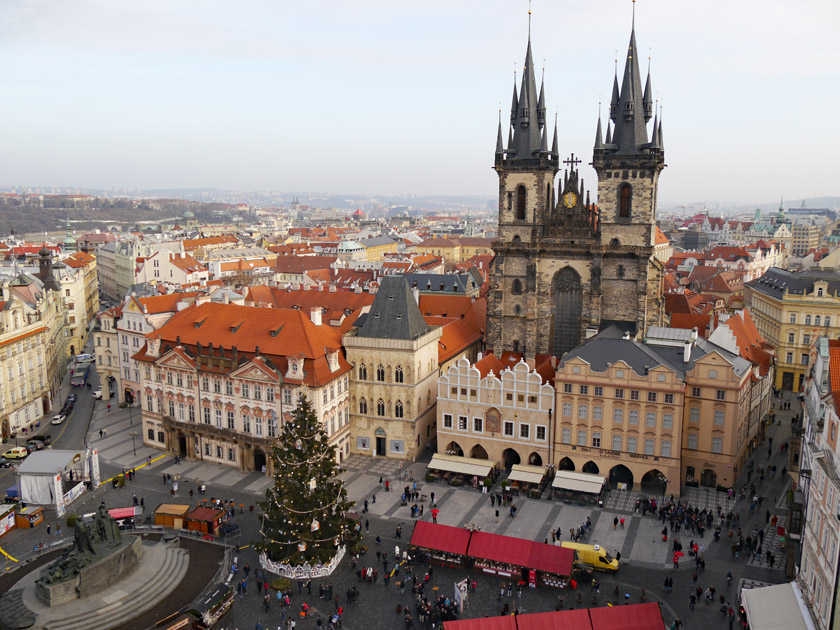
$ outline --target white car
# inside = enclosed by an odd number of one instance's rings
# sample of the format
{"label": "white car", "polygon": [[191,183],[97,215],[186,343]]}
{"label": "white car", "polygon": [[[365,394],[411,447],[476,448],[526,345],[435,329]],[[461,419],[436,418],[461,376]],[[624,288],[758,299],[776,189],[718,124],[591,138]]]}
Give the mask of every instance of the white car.
{"label": "white car", "polygon": [[94,391],[93,392],[93,397],[96,399],[102,399],[102,392],[101,388]]}
{"label": "white car", "polygon": [[58,414],[52,419],[51,423],[55,425],[58,425],[64,422],[66,418],[66,414]]}

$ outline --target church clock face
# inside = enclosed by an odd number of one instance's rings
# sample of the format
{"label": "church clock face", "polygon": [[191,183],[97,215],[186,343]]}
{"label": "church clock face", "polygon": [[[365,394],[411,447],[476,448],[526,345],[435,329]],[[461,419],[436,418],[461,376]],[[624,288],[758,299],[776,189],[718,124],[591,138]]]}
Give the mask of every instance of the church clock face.
{"label": "church clock face", "polygon": [[570,208],[574,207],[577,201],[577,195],[573,192],[567,192],[562,196],[563,203],[566,208]]}

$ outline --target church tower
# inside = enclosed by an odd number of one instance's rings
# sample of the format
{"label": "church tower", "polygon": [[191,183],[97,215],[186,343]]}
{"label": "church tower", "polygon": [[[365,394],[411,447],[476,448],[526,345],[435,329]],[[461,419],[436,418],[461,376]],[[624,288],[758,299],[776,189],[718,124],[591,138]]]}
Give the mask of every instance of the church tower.
{"label": "church tower", "polygon": [[[629,331],[634,335],[643,335],[649,326],[662,324],[663,300],[661,296],[662,266],[653,256],[655,242],[658,177],[665,166],[661,119],[654,113],[650,72],[642,89],[634,27],[633,26],[620,90],[617,75],[614,79],[606,139],[601,138],[601,122],[599,117],[592,164],[598,176],[598,200],[603,256],[601,283],[602,297],[601,321],[621,322],[627,329],[630,322],[635,324]],[[646,127],[652,117],[653,122],[650,138]]]}
{"label": "church tower", "polygon": [[592,165],[598,176],[598,205],[592,204],[576,165],[581,162],[572,155],[561,163],[566,166],[562,179],[554,183],[560,165],[556,122],[550,151],[545,113],[544,85],[537,94],[529,35],[524,72],[518,92],[515,83],[506,149],[501,121],[497,133],[494,167],[499,177],[499,223],[488,297],[487,347],[497,355],[505,351],[523,352],[529,359],[540,353],[560,356],[604,328],[641,337],[650,325],[662,324],[661,264],[654,259],[656,190],[659,174],[664,167],[661,120],[654,119],[650,140],[646,128],[653,115],[650,76],[642,90],[633,28],[621,89],[616,75],[605,140],[599,119]]}

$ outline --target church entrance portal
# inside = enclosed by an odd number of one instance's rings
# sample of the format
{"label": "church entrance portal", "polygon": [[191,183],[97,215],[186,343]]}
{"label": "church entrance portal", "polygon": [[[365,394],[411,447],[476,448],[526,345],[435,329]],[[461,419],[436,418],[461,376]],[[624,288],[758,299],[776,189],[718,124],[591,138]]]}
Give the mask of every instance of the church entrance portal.
{"label": "church entrance portal", "polygon": [[552,312],[553,328],[552,353],[559,357],[576,346],[580,343],[580,326],[582,307],[582,294],[580,277],[576,271],[570,267],[565,267],[556,273],[552,282]]}

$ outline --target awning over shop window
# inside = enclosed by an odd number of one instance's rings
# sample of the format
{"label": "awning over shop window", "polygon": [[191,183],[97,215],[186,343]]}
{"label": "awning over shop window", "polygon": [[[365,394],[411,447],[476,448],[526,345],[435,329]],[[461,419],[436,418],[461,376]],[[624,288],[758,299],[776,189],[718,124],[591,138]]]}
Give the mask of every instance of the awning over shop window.
{"label": "awning over shop window", "polygon": [[449,472],[484,477],[488,476],[493,467],[493,463],[487,460],[442,454],[434,454],[428,468]]}
{"label": "awning over shop window", "polygon": [[563,470],[558,470],[552,484],[554,488],[580,492],[596,494],[600,493],[606,481],[605,477],[588,473],[581,473]]}
{"label": "awning over shop window", "polygon": [[741,593],[741,600],[747,615],[748,624],[752,630],[816,630],[798,586],[795,582],[751,589],[743,589]]}
{"label": "awning over shop window", "polygon": [[539,484],[545,475],[546,470],[545,467],[535,466],[517,464],[512,466],[511,472],[508,478],[509,481],[525,482],[528,483]]}
{"label": "awning over shop window", "polygon": [[463,556],[467,554],[471,531],[467,529],[432,523],[425,521],[416,521],[410,545],[414,546]]}

